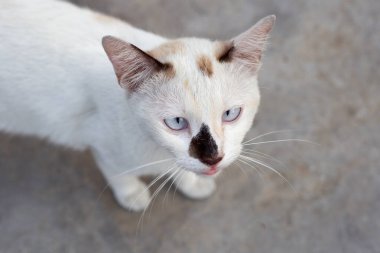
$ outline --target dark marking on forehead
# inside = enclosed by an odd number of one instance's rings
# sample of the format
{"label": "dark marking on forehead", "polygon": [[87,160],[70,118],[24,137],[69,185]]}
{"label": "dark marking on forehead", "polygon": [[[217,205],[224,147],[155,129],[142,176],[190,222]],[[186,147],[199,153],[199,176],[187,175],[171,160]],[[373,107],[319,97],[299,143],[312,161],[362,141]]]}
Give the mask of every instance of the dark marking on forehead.
{"label": "dark marking on forehead", "polygon": [[176,72],[173,65],[170,63],[165,63],[165,68],[162,70],[164,70],[163,73],[165,77],[165,78],[170,79],[171,79],[175,76]]}
{"label": "dark marking on forehead", "polygon": [[168,56],[180,53],[181,52],[184,50],[184,46],[182,42],[177,40],[173,40],[175,41],[171,41],[164,43],[157,47],[147,52],[151,55],[151,56],[159,60],[162,60]]}
{"label": "dark marking on forehead", "polygon": [[213,68],[212,63],[209,57],[208,57],[204,55],[200,55],[197,60],[197,64],[202,73],[210,77],[213,73]]}
{"label": "dark marking on forehead", "polygon": [[231,60],[231,55],[234,47],[232,41],[228,41],[222,42],[223,41],[218,41],[217,43],[216,41],[216,46],[215,55],[219,62],[227,62]]}
{"label": "dark marking on forehead", "polygon": [[192,140],[189,147],[189,154],[190,156],[198,159],[203,163],[208,165],[212,165],[217,163],[223,158],[218,158],[218,147],[215,141],[210,133],[209,128],[207,125],[203,124],[202,125],[199,132]]}

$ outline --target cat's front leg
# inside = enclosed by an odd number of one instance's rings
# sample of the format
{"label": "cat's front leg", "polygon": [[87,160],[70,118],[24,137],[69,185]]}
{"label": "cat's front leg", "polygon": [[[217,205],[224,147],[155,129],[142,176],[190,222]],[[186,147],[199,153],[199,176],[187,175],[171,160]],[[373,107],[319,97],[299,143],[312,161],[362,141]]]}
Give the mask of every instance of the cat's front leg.
{"label": "cat's front leg", "polygon": [[216,187],[214,179],[210,177],[200,176],[192,172],[187,171],[183,171],[180,176],[177,177],[174,181],[174,183],[180,192],[186,196],[192,199],[203,199],[209,197],[214,191]]}
{"label": "cat's front leg", "polygon": [[[100,148],[98,149],[92,149],[94,157],[100,169],[112,191],[115,198],[120,205],[127,210],[136,211],[143,211],[150,203],[151,199],[151,195],[147,185],[138,178],[137,175],[131,175],[131,171],[117,169],[124,166],[120,165],[122,164],[126,165],[123,167],[130,167],[125,160],[120,160],[121,155],[117,152],[106,152],[104,148]],[[112,150],[111,144],[109,149]],[[107,145],[103,144],[102,147]],[[120,147],[118,150],[122,150]]]}
{"label": "cat's front leg", "polygon": [[151,200],[150,192],[147,187],[146,184],[139,180],[138,177],[131,176],[127,176],[121,175],[123,176],[117,176],[108,180],[111,187],[114,195],[118,203],[124,208],[133,211],[141,211],[145,209],[149,204]]}

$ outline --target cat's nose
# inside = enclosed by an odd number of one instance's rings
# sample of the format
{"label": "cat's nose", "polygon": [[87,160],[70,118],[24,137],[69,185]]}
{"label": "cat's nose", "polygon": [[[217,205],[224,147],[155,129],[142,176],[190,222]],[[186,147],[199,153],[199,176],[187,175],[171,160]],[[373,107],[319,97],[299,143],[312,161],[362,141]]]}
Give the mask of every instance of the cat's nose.
{"label": "cat's nose", "polygon": [[221,157],[206,157],[201,160],[201,162],[210,166],[214,165],[220,162],[223,158],[223,156],[219,156]]}

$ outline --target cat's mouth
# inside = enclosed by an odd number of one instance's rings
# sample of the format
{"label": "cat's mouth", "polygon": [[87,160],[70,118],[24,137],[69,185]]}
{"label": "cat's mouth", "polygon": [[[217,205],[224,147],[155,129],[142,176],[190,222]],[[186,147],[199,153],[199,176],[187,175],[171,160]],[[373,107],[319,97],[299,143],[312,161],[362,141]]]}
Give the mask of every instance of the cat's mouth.
{"label": "cat's mouth", "polygon": [[210,176],[214,175],[219,172],[219,170],[216,165],[212,165],[214,166],[211,166],[206,170],[201,173],[204,175]]}

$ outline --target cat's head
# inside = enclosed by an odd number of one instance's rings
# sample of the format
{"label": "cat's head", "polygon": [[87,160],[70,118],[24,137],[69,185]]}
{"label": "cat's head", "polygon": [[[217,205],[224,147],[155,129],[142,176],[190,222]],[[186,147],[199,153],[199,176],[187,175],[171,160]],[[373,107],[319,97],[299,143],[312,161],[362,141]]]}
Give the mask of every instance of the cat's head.
{"label": "cat's head", "polygon": [[110,36],[103,37],[103,46],[113,66],[120,85],[127,90],[130,103],[137,115],[148,128],[155,140],[175,155],[177,163],[183,168],[197,173],[210,175],[232,163],[240,155],[243,140],[252,123],[260,102],[260,97],[257,81],[257,75],[260,67],[262,54],[269,34],[274,24],[275,16],[267,16],[247,31],[229,41],[215,41],[193,38],[187,38],[169,41],[150,51],[145,52],[133,45]]}

